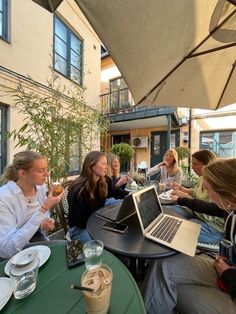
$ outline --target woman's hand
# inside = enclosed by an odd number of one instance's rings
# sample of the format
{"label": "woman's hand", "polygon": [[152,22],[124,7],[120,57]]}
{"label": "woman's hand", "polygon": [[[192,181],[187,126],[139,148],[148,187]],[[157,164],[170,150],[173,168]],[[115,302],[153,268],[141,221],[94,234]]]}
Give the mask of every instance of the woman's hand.
{"label": "woman's hand", "polygon": [[162,162],[157,165],[160,170],[161,165],[162,166],[166,166],[167,167],[170,165],[165,161]]}
{"label": "woman's hand", "polygon": [[55,204],[59,203],[64,194],[64,188],[62,191],[59,195],[55,196],[53,196],[53,187],[51,186],[49,190],[48,196],[47,198],[42,205],[41,209],[44,209],[44,212],[51,209]]}
{"label": "woman's hand", "polygon": [[183,192],[179,190],[173,190],[172,192],[172,196],[173,195],[180,197],[191,198],[191,196],[187,193]]}
{"label": "woman's hand", "polygon": [[41,224],[40,228],[41,230],[46,232],[51,231],[54,229],[55,225],[55,220],[51,218],[46,218]]}
{"label": "woman's hand", "polygon": [[219,277],[221,276],[224,271],[230,268],[234,268],[235,269],[236,267],[234,266],[229,266],[226,262],[224,258],[219,256],[215,261],[214,266]]}
{"label": "woman's hand", "polygon": [[170,184],[173,190],[180,190],[181,186],[181,185],[173,181],[171,182],[170,183]]}
{"label": "woman's hand", "polygon": [[170,195],[171,200],[175,202],[177,202],[177,201],[179,197],[178,196],[173,194],[172,192]]}
{"label": "woman's hand", "polygon": [[125,184],[127,184],[129,178],[128,175],[124,175],[126,176],[121,177],[116,184],[116,185],[120,187],[121,186]]}

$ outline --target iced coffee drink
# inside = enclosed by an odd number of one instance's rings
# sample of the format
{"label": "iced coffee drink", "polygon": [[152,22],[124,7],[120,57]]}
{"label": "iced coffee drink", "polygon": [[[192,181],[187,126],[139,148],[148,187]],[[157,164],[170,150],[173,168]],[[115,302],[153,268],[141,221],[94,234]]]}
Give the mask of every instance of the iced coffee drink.
{"label": "iced coffee drink", "polygon": [[54,182],[52,183],[53,191],[53,196],[55,196],[59,195],[62,191],[62,186],[60,182]]}
{"label": "iced coffee drink", "polygon": [[165,192],[166,188],[166,183],[164,183],[160,182],[159,185],[159,191],[160,193]]}
{"label": "iced coffee drink", "polygon": [[108,313],[110,301],[111,292],[112,284],[112,272],[111,268],[106,265],[102,265],[94,269],[90,270],[86,270],[83,274],[81,280],[81,285],[85,287],[93,289],[93,292],[83,291],[84,300],[86,304],[86,309],[88,314],[104,314]]}

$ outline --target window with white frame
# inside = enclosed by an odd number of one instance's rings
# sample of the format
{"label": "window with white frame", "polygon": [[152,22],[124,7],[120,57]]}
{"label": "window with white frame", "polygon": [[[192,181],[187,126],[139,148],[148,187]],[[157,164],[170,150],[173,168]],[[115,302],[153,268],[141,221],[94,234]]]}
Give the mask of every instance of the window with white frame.
{"label": "window with white frame", "polygon": [[8,40],[8,36],[9,32],[8,27],[8,10],[9,0],[0,0],[0,38],[5,39],[3,40]]}
{"label": "window with white frame", "polygon": [[83,43],[81,39],[72,32],[70,28],[65,25],[62,20],[55,16],[54,21],[54,68],[59,72],[68,78],[76,82],[82,86],[83,80]]}
{"label": "window with white frame", "polygon": [[200,132],[200,149],[208,149],[215,153],[217,156],[225,158],[236,157],[236,130],[221,130],[217,131],[209,131],[205,132],[205,131]]}

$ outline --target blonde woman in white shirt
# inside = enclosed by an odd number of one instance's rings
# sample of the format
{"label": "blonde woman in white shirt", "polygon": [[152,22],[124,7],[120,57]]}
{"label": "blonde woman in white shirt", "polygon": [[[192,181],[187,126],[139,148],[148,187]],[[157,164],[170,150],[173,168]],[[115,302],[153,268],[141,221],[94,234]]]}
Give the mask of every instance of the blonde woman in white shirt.
{"label": "blonde woman in white shirt", "polygon": [[54,227],[54,219],[50,218],[49,211],[55,204],[59,202],[64,192],[57,196],[52,196],[52,189],[51,187],[47,197],[46,192],[46,187],[45,182],[48,175],[48,166],[47,159],[36,152],[28,150],[18,153],[14,156],[13,163],[6,167],[4,170],[2,178],[3,185],[0,189],[0,258],[8,258],[20,251],[30,242],[47,239],[45,232],[51,231]]}
{"label": "blonde woman in white shirt", "polygon": [[146,175],[148,176],[152,176],[162,171],[167,173],[167,187],[171,187],[171,182],[175,182],[179,184],[181,184],[182,180],[182,171],[178,164],[178,154],[176,150],[174,149],[169,149],[165,154],[162,162],[156,165],[148,170]]}

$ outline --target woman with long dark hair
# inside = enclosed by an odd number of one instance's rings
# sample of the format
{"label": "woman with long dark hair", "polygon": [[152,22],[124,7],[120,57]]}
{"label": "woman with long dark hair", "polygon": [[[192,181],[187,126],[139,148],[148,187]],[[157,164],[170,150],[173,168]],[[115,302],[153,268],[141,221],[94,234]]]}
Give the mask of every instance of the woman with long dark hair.
{"label": "woman with long dark hair", "polygon": [[88,241],[90,239],[86,227],[88,219],[93,212],[102,207],[105,206],[105,202],[107,198],[113,197],[116,199],[122,199],[129,194],[128,192],[120,189],[113,189],[110,177],[106,176],[107,170],[107,157],[105,153],[97,151],[91,151],[85,158],[80,176],[71,184],[68,190],[69,216],[68,214],[70,230],[70,235],[72,239],[79,239],[84,242]]}

